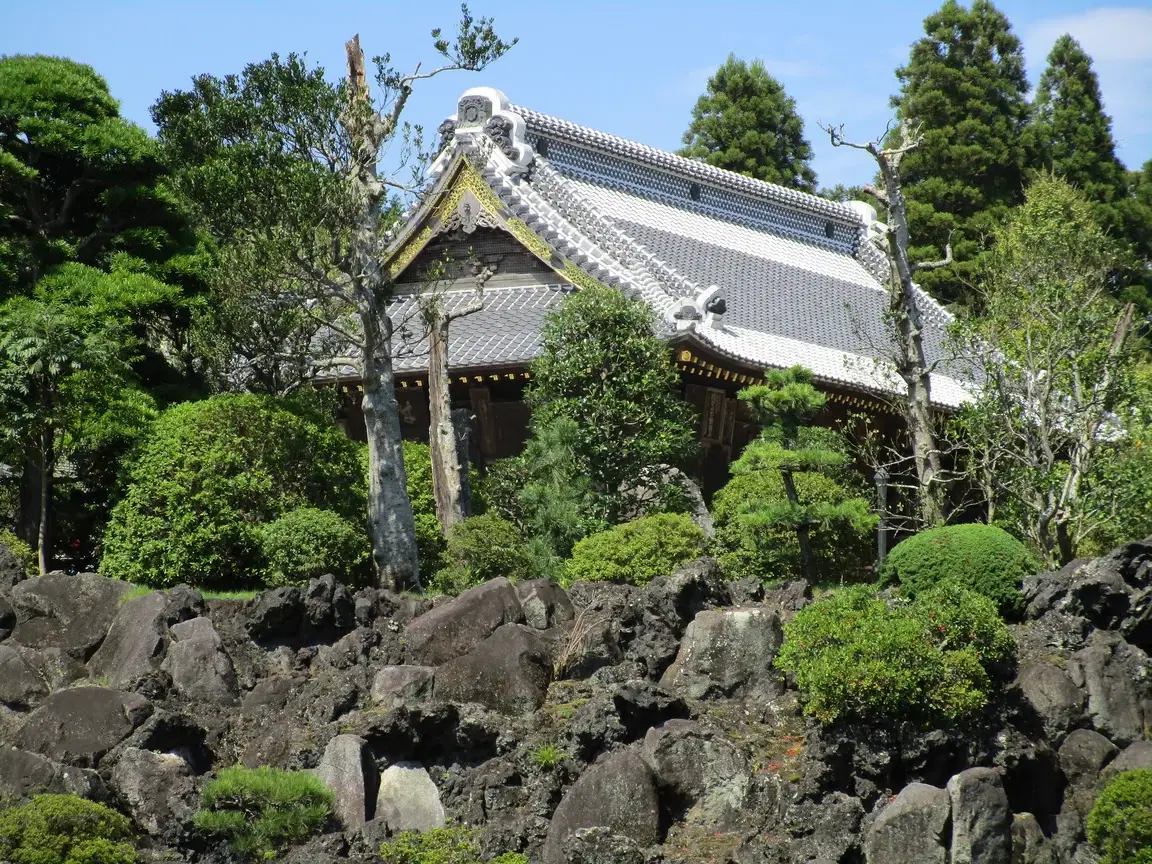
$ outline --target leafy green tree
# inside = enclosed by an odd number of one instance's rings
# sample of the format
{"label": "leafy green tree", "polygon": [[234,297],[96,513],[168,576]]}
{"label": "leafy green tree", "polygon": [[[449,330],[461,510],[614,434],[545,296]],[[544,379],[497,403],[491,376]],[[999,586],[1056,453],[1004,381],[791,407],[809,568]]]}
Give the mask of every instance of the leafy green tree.
{"label": "leafy green tree", "polygon": [[807,472],[828,474],[842,468],[846,456],[817,442],[801,440],[801,432],[824,407],[827,397],[813,386],[811,372],[801,366],[785,370],[766,370],[764,384],[745,388],[738,395],[749,407],[753,419],[764,427],[759,437],[750,443],[732,467],[733,475],[767,471],[780,474],[786,495],[784,500],[758,500],[739,519],[748,531],[784,528],[794,531],[799,545],[801,573],[805,578],[814,579],[817,572],[813,551],[812,533],[814,529],[831,530],[837,525],[860,531],[874,522],[867,500],[860,498],[832,501],[801,500],[795,479],[796,473]]}
{"label": "leafy green tree", "polygon": [[946,0],[941,9],[924,19],[924,37],[914,43],[908,63],[896,71],[902,89],[891,101],[901,120],[909,122],[923,138],[920,146],[906,154],[901,167],[912,244],[911,260],[942,261],[946,244],[952,242],[953,264],[920,274],[921,286],[944,302],[967,301],[985,235],[1022,199],[1025,154],[1022,136],[1028,110],[1025,98],[1028,88],[1021,45],[1003,14],[988,0],[974,0],[968,9],[953,0]]}
{"label": "leafy green tree", "polygon": [[671,501],[682,487],[667,479],[668,467],[688,468],[698,451],[693,411],[678,395],[679,377],[666,344],[656,336],[654,311],[647,304],[608,287],[593,287],[570,294],[547,319],[542,334],[542,353],[532,366],[533,382],[526,396],[533,409],[534,436],[563,417],[574,423],[572,446],[580,474],[588,478],[595,501],[595,515],[613,522],[626,520],[634,509],[635,497],[629,490],[655,490]]}
{"label": "leafy green tree", "polygon": [[43,794],[36,796],[26,803],[0,811],[0,857],[14,864],[135,864],[139,858],[134,847],[130,820],[106,806],[72,795]]}
{"label": "leafy green tree", "polygon": [[813,155],[794,101],[758,58],[749,63],[730,55],[709,79],[706,90],[693,107],[691,122],[683,137],[682,156],[702,159],[709,164],[761,180],[811,192],[816,191],[816,176],[810,164]]}
{"label": "leafy green tree", "polygon": [[[155,413],[151,398],[138,388],[131,364],[140,341],[133,329],[137,322],[146,320],[151,310],[171,300],[177,290],[143,274],[118,271],[107,273],[80,264],[66,264],[40,282],[33,297],[14,297],[0,307],[0,405],[4,410],[3,432],[23,464],[35,466],[37,500],[34,523],[41,572],[48,570],[53,557],[52,528],[53,487],[58,463],[65,458],[84,469],[87,463],[109,453],[106,444],[135,439]],[[31,506],[25,507],[27,517],[33,512]]]}
{"label": "leafy green tree", "polygon": [[126,253],[157,264],[188,247],[187,226],[162,182],[164,168],[156,144],[141,128],[122,118],[104,79],[89,66],[59,57],[15,55],[0,58],[0,297],[28,291],[50,269],[68,261],[107,266],[115,253]]}
{"label": "leafy green tree", "polygon": [[229,260],[243,266],[233,274],[233,280],[251,279],[285,304],[294,304],[330,326],[341,323],[339,331],[356,357],[330,358],[332,363],[355,365],[364,384],[363,399],[369,458],[368,520],[377,580],[396,587],[420,581],[412,506],[407,498],[393,367],[392,324],[385,309],[392,287],[384,261],[397,210],[390,188],[419,195],[422,183],[405,184],[379,170],[381,154],[392,143],[419,148],[421,132],[401,123],[402,114],[417,83],[450,70],[480,70],[513,47],[496,35],[490,19],[475,19],[464,6],[454,39],[433,30],[433,48],[445,61],[437,68],[405,74],[391,66],[388,54],[375,59],[376,95],[371,94],[358,36],[346,43],[348,77],[335,85],[295,54],[248,65],[240,75],[194,77],[190,91],[164,92],[151,110],[167,155],[177,170],[178,189],[188,198],[198,220],[221,249],[232,249]]}
{"label": "leafy green tree", "polygon": [[997,232],[982,281],[984,314],[967,319],[958,330],[982,384],[976,398],[960,412],[964,426],[983,431],[979,446],[971,448],[967,469],[980,487],[997,499],[997,516],[1034,545],[1048,566],[1071,562],[1080,544],[1099,528],[1104,515],[1092,511],[1089,484],[1099,465],[1106,430],[1120,432],[1117,419],[1126,412],[1134,394],[1133,307],[1113,300],[1110,281],[1115,266],[1116,250],[1094,217],[1093,205],[1062,179],[1042,176],[1029,187],[1025,202]]}

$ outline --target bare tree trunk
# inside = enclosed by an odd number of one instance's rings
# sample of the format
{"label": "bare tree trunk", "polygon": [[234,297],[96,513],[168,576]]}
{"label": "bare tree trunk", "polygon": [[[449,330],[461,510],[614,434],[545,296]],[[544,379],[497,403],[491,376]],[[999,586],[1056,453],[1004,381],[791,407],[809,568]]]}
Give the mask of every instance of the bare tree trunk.
{"label": "bare tree trunk", "polygon": [[449,317],[442,312],[429,320],[429,378],[430,448],[434,497],[437,515],[442,530],[446,535],[452,527],[469,515],[469,504],[464,495],[465,469],[461,462],[457,436],[453,421],[449,387],[450,379],[448,365],[448,341]]}
{"label": "bare tree trunk", "polygon": [[39,524],[37,534],[37,550],[40,575],[44,575],[49,571],[52,558],[51,523],[51,490],[54,468],[53,464],[54,434],[50,424],[46,424],[41,434],[40,450],[41,454],[40,465],[40,477]]}
{"label": "bare tree trunk", "polygon": [[391,324],[387,317],[371,312],[361,315],[365,336],[362,375],[364,389],[362,406],[368,446],[368,521],[378,584],[398,590],[410,585],[419,587],[419,567],[412,507],[406,492],[406,478],[402,452],[400,423],[396,398],[389,335]]}
{"label": "bare tree trunk", "polygon": [[37,547],[40,527],[41,487],[43,474],[42,455],[33,450],[26,453],[23,463],[20,486],[18,514],[16,529],[16,536],[32,548]]}
{"label": "bare tree trunk", "polygon": [[[811,546],[810,530],[807,524],[797,524],[795,528],[800,550],[801,564],[801,569],[803,577],[810,581],[814,578],[814,558]],[[789,501],[795,506],[799,506],[799,498],[791,470],[783,470],[781,474],[784,487]]]}

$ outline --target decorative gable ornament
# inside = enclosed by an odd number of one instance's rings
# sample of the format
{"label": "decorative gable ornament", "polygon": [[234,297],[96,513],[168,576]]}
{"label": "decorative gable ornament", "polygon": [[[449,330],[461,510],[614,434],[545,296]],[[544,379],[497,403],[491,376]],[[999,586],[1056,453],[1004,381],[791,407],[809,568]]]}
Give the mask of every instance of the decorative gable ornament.
{"label": "decorative gable ornament", "polygon": [[442,123],[440,129],[443,144],[447,147],[453,139],[467,145],[484,147],[488,142],[510,162],[518,172],[528,172],[536,154],[526,138],[526,122],[522,116],[510,110],[510,103],[503,91],[486,87],[476,87],[466,91],[459,99],[456,114]]}

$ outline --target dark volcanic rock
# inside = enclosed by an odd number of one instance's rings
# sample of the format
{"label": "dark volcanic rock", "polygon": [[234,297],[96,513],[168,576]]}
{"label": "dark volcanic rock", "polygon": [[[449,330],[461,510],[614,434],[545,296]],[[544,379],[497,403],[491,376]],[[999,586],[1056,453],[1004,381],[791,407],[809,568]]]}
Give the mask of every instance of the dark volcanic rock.
{"label": "dark volcanic rock", "polygon": [[[17,621],[15,610],[4,596],[0,594],[0,643],[9,637],[16,625]],[[5,548],[0,545],[0,549]]]}
{"label": "dark volcanic rock", "polygon": [[1143,738],[1145,721],[1143,689],[1146,693],[1149,686],[1149,661],[1147,655],[1128,644],[1116,634],[1098,631],[1091,636],[1087,646],[1074,654],[1069,665],[1069,673],[1074,683],[1087,692],[1088,714],[1093,726],[1117,744],[1124,745]]}
{"label": "dark volcanic rock", "polygon": [[655,778],[646,763],[630,750],[622,750],[608,756],[595,764],[571,787],[553,814],[542,856],[543,864],[566,864],[564,850],[571,835],[581,828],[603,827],[644,847],[658,842],[659,810]]}
{"label": "dark volcanic rock", "polygon": [[649,611],[670,626],[677,638],[701,611],[729,605],[732,601],[731,593],[714,558],[704,557],[679,567],[668,576],[659,577],[651,581],[644,591],[645,602]]}
{"label": "dark volcanic rock", "polygon": [[0,703],[17,710],[27,710],[48,694],[48,685],[35,666],[24,655],[35,655],[34,650],[25,648],[21,649],[7,645],[0,645]]}
{"label": "dark volcanic rock", "polygon": [[435,668],[426,666],[386,666],[378,670],[373,680],[371,695],[373,703],[387,709],[414,704],[432,695]]}
{"label": "dark volcanic rock", "polygon": [[82,767],[96,767],[103,756],[145,721],[152,712],[152,705],[144,698],[136,694],[99,687],[78,687],[50,694],[38,708],[33,711],[13,739],[17,747],[39,753],[55,760]]}
{"label": "dark volcanic rock", "polygon": [[717,697],[769,698],[783,691],[780,676],[773,671],[772,665],[783,639],[780,621],[776,613],[760,608],[738,609],[700,612],[688,627],[675,660],[662,677],[661,684],[668,689],[692,699]]}
{"label": "dark volcanic rock", "polygon": [[575,616],[573,605],[564,589],[549,579],[535,579],[518,582],[515,588],[527,625],[539,630],[544,630],[563,625],[573,620]]}
{"label": "dark volcanic rock", "polygon": [[689,717],[688,707],[680,698],[650,681],[638,679],[626,682],[615,689],[612,695],[612,700],[620,721],[630,739],[638,738],[651,728],[671,720]]}
{"label": "dark volcanic rock", "polygon": [[551,657],[546,645],[532,629],[519,624],[506,624],[500,627],[471,652],[451,660],[436,670],[432,694],[439,700],[478,703],[492,710],[510,714],[534,711],[543,703],[552,674]]}
{"label": "dark volcanic rock", "polygon": [[143,680],[157,671],[164,656],[169,600],[162,592],[153,592],[143,596],[132,598],[121,605],[104,641],[89,662],[88,668],[91,675],[113,688],[132,690]]}
{"label": "dark volcanic rock", "polygon": [[972,768],[957,774],[948,781],[947,790],[951,800],[952,833],[951,842],[951,861],[955,864],[1011,864],[1012,844],[1012,814],[998,772],[988,768]]}
{"label": "dark volcanic rock", "polygon": [[35,648],[56,647],[63,649],[78,660],[86,661],[101,643],[119,610],[121,597],[130,590],[130,585],[89,573],[72,576],[52,574],[18,583],[12,590],[12,602],[17,614],[18,623],[11,638],[24,645]]}
{"label": "dark volcanic rock", "polygon": [[414,665],[438,666],[473,650],[504,624],[523,624],[524,616],[516,591],[506,578],[498,578],[468,590],[446,603],[420,616],[410,623],[404,633],[407,654]]}
{"label": "dark volcanic rock", "polygon": [[122,752],[111,772],[111,787],[125,805],[135,821],[150,836],[176,840],[196,810],[197,800],[196,789],[190,766],[180,756],[127,747]]}
{"label": "dark volcanic rock", "polygon": [[342,584],[338,583],[333,575],[327,574],[319,578],[310,580],[304,594],[304,609],[305,619],[312,629],[317,631],[343,633],[355,627],[355,605],[352,596]]}
{"label": "dark volcanic rock", "polygon": [[17,800],[41,793],[58,794],[72,794],[89,799],[102,800],[105,796],[104,786],[96,771],[60,764],[38,754],[6,746],[0,746],[0,799]]}
{"label": "dark volcanic rock", "polygon": [[1022,665],[1018,674],[1017,683],[1026,701],[1036,713],[1042,724],[1047,735],[1057,741],[1069,730],[1079,724],[1083,717],[1085,702],[1085,692],[1075,685],[1070,676],[1061,668],[1046,658],[1041,658]]}
{"label": "dark volcanic rock", "polygon": [[0,541],[0,591],[7,591],[26,578],[25,571],[19,560],[7,545]]}
{"label": "dark volcanic rock", "polygon": [[262,592],[255,598],[248,616],[247,629],[252,638],[258,642],[291,638],[299,635],[304,621],[304,598],[300,588],[291,586],[277,588]]}
{"label": "dark volcanic rock", "polygon": [[864,845],[867,864],[947,864],[950,841],[951,805],[949,794],[946,790],[920,783],[914,783],[905,787],[882,811],[868,831]]}
{"label": "dark volcanic rock", "polygon": [[174,688],[188,699],[211,704],[236,704],[237,684],[234,667],[210,619],[201,617],[173,625],[171,629],[172,641],[168,648],[162,667],[171,677]]}

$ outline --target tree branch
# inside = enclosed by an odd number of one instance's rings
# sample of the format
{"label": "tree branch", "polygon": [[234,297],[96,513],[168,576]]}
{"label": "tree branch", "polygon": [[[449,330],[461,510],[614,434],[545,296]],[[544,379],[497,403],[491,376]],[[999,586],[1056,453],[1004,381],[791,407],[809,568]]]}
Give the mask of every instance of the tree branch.
{"label": "tree branch", "polygon": [[953,263],[953,255],[951,243],[952,232],[950,232],[948,241],[945,246],[945,254],[944,258],[936,261],[928,262],[923,262],[912,264],[910,268],[913,274],[920,271],[940,269]]}

